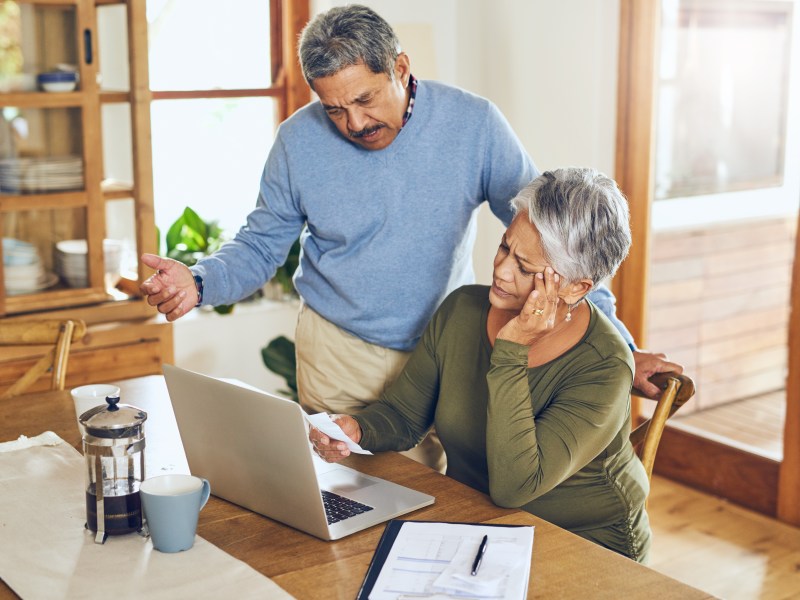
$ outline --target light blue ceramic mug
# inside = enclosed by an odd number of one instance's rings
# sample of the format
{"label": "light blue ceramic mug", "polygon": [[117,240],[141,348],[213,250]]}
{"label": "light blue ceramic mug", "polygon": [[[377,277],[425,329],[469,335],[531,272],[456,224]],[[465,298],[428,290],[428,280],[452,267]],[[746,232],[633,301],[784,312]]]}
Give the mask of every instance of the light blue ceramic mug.
{"label": "light blue ceramic mug", "polygon": [[173,553],[190,549],[194,543],[199,513],[206,503],[210,495],[210,484],[206,479],[190,475],[178,474],[168,474],[147,479],[140,485],[140,492],[142,507],[154,548],[162,552]]}

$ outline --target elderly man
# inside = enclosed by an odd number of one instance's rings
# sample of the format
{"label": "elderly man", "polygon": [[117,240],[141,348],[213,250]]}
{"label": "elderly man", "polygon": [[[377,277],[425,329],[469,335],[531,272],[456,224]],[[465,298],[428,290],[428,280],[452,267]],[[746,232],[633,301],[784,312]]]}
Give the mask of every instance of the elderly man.
{"label": "elderly man", "polygon": [[[409,60],[390,25],[370,8],[350,4],[316,16],[305,28],[299,42],[299,60],[308,83],[319,99],[296,112],[281,125],[265,165],[257,205],[234,240],[190,269],[175,261],[146,254],[141,260],[158,272],[140,286],[150,302],[172,322],[196,306],[232,303],[250,294],[269,280],[285,259],[293,241],[300,235],[303,253],[293,282],[303,301],[296,329],[298,385],[301,402],[307,410],[352,413],[376,398],[400,372],[430,316],[449,292],[474,280],[471,253],[475,235],[477,209],[485,201],[506,226],[512,218],[510,199],[539,173],[500,111],[489,101],[454,87],[413,78]],[[445,462],[440,445],[431,437],[409,453],[414,458],[441,470]],[[681,368],[654,355],[642,353],[637,368],[638,385],[654,372]],[[612,318],[630,344],[632,340],[622,324],[613,317],[614,301],[607,289],[599,287],[591,298]]]}

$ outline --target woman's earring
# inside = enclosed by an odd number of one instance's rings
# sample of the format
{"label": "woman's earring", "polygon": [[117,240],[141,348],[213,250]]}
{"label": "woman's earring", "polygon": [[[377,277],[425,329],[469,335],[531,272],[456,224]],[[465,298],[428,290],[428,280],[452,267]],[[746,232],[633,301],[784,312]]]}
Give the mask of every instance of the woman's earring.
{"label": "woman's earring", "polygon": [[577,303],[573,303],[575,304],[568,304],[568,311],[566,316],[565,319],[566,322],[570,322],[572,318],[572,313],[571,315],[572,310]]}

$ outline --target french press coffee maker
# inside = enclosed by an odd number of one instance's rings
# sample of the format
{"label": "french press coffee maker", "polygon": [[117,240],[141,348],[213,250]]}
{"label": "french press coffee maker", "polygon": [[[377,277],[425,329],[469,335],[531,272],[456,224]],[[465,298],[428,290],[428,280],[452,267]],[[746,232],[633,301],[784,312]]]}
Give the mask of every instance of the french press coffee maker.
{"label": "french press coffee maker", "polygon": [[145,476],[144,451],[145,446],[144,425],[147,415],[143,410],[133,406],[119,403],[119,396],[108,396],[106,400],[107,405],[101,405],[84,412],[78,420],[83,427],[83,447],[86,471],[86,528],[96,533],[95,543],[104,544],[107,535],[117,535],[141,530],[143,523],[139,487]]}

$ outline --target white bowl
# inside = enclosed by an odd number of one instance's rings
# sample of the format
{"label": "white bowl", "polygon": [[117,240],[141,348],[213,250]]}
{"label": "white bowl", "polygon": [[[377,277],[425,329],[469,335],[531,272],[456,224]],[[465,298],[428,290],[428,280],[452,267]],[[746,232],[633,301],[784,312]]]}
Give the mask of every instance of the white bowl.
{"label": "white bowl", "polygon": [[4,276],[7,282],[13,280],[34,280],[40,277],[44,272],[41,262],[37,262],[32,264],[15,266],[13,265],[7,265],[4,269]]}
{"label": "white bowl", "polygon": [[76,239],[72,240],[63,240],[56,243],[56,249],[65,254],[82,254],[84,255],[88,253],[88,245],[86,239]]}
{"label": "white bowl", "polygon": [[[74,288],[88,287],[87,253],[88,247],[86,239],[76,239],[74,240],[63,240],[56,243],[55,262],[55,269],[68,286]],[[106,282],[106,287],[113,287],[119,281],[123,246],[120,240],[106,239],[103,241],[104,257],[104,270]]]}
{"label": "white bowl", "polygon": [[42,89],[47,92],[67,92],[74,91],[77,86],[77,82],[73,81],[71,82],[66,81],[62,82],[40,82]]}
{"label": "white bowl", "polygon": [[37,82],[44,91],[51,92],[68,92],[74,90],[77,84],[78,76],[77,72],[70,70],[67,71],[59,70],[41,73],[37,77]]}
{"label": "white bowl", "polygon": [[[71,389],[71,395],[75,404],[76,412],[79,415],[88,410],[97,406],[105,405],[105,398],[109,396],[120,396],[120,387],[109,384],[90,384]],[[79,430],[84,434],[84,428],[79,424]]]}
{"label": "white bowl", "polygon": [[3,256],[3,261],[5,265],[25,265],[34,263],[39,261],[38,250],[33,244],[12,238],[3,238],[2,242]]}
{"label": "white bowl", "polygon": [[74,388],[71,390],[71,394],[74,399],[91,400],[97,400],[104,401],[107,396],[119,396],[120,392],[120,388],[117,386],[109,384],[90,384]]}
{"label": "white bowl", "polygon": [[70,288],[83,288],[88,287],[88,278],[85,276],[78,276],[66,275],[62,273],[59,275]]}

